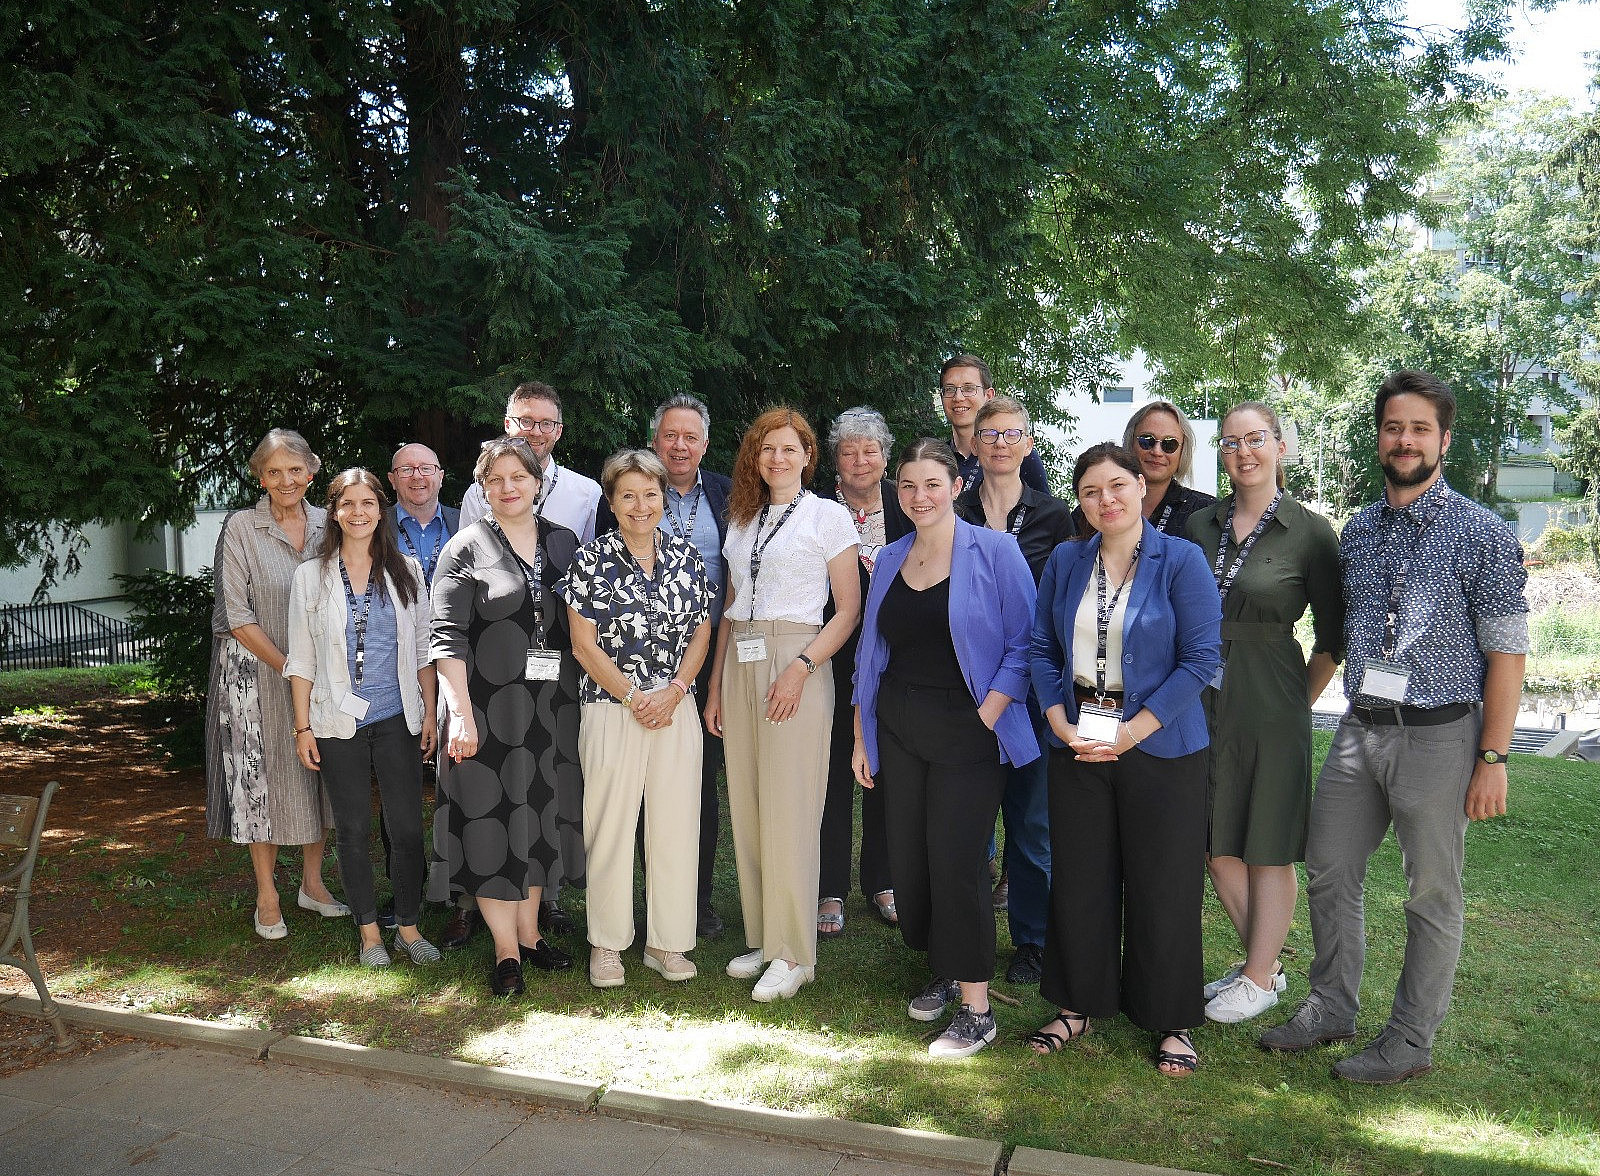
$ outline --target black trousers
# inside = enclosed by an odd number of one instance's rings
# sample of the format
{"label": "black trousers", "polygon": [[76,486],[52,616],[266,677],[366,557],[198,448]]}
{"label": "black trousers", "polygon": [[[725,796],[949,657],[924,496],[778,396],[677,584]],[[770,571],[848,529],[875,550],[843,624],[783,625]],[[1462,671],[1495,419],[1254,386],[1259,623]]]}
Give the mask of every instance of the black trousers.
{"label": "black trousers", "polygon": [[1093,1017],[1111,1017],[1121,1010],[1138,1026],[1153,1031],[1195,1027],[1203,1021],[1201,910],[1205,872],[1208,748],[1176,759],[1157,758],[1135,748],[1111,763],[1080,763],[1069,748],[1050,750],[1049,810],[1053,871],[1041,995],[1061,1008]]}
{"label": "black trousers", "polygon": [[370,847],[372,817],[371,780],[376,775],[380,792],[382,820],[393,836],[388,867],[398,924],[415,925],[420,908],[423,878],[421,761],[418,738],[408,730],[403,713],[359,729],[351,739],[322,738],[317,740],[323,779],[335,821],[339,868],[347,902],[358,925],[377,921],[376,903]]}
{"label": "black trousers", "polygon": [[881,683],[877,709],[880,770],[876,786],[884,795],[890,873],[894,880],[900,931],[907,946],[927,953],[930,970],[938,977],[967,982],[988,982],[993,976],[996,951],[995,919],[987,865],[989,840],[1007,780],[996,736],[984,725],[966,688],[947,690],[910,686],[886,676]]}
{"label": "black trousers", "polygon": [[[850,892],[851,856],[854,849],[854,814],[856,787],[852,766],[854,743],[854,709],[850,685],[859,635],[859,627],[832,659],[838,684],[830,743],[827,790],[821,826],[819,900],[829,897],[845,898]],[[861,845],[859,863],[859,883],[862,894],[869,897],[892,888],[882,794],[878,789],[861,791]]]}

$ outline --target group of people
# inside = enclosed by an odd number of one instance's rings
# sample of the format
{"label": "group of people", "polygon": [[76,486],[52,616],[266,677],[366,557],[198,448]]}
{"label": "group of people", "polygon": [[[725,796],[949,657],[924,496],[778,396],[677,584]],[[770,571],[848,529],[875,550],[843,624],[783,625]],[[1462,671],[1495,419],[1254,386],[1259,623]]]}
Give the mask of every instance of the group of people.
{"label": "group of people", "polygon": [[[1385,493],[1336,536],[1330,524],[1284,491],[1284,433],[1271,407],[1249,401],[1225,414],[1217,443],[1232,493],[1219,501],[1186,485],[1196,438],[1181,409],[1159,400],[1135,412],[1121,441],[1090,445],[1071,470],[1075,510],[1050,494],[1025,406],[997,392],[981,359],[959,354],[939,374],[950,439],[918,438],[899,454],[882,415],[865,406],[842,413],[827,434],[837,481],[830,495],[810,488],[821,456],[816,430],[792,407],[767,410],[744,431],[730,478],[702,468],[711,426],[704,403],[678,394],[655,410],[648,448],[619,450],[593,480],[556,462],[562,400],[544,383],[520,384],[507,402],[504,436],[484,445],[459,514],[439,504],[443,470],[426,446],[402,446],[384,484],[366,469],[336,475],[322,510],[304,500],[320,462],[296,432],[272,429],[250,459],[265,497],[228,518],[219,543],[209,735],[209,833],[249,845],[257,888],[254,928],[266,940],[288,935],[274,873],[279,845],[302,846],[301,909],[355,921],[363,965],[441,958],[416,925],[424,893],[453,907],[439,946],[461,948],[481,925],[493,936],[495,994],[521,993],[526,969],[569,969],[560,887],[586,884],[590,983],[622,986],[634,928],[634,863],[642,850],[647,918],[642,963],[671,982],[695,977],[695,943],[723,930],[710,896],[724,770],[746,947],[725,966],[761,1002],[792,997],[816,976],[818,939],[843,934],[858,785],[862,823],[857,879],[871,910],[927,960],[929,978],[907,1015],[946,1024],[928,1052],[965,1058],[995,1041],[996,906],[1006,909],[1014,948],[1007,980],[1036,983],[1058,1012],[1026,1042],[1051,1055],[1119,1011],[1153,1034],[1157,1070],[1181,1077],[1199,1065],[1192,1029],[1264,1014],[1287,988],[1282,957],[1305,861],[1315,955],[1307,998],[1260,1042],[1271,1050],[1303,1050],[1356,1035],[1366,863],[1392,824],[1407,862],[1407,956],[1389,1022],[1371,1044],[1334,1065],[1342,1078],[1386,1084],[1424,1072],[1449,1000],[1462,931],[1461,873],[1466,823],[1506,811],[1506,759],[1528,638],[1521,550],[1503,522],[1449,489],[1440,472],[1456,408],[1448,385],[1423,372],[1393,372],[1373,401]],[[1207,873],[1244,949],[1241,962],[1209,981],[1203,973],[1201,906]],[[1313,791],[1310,708],[1343,660],[1349,708]],[[378,908],[370,850],[372,778],[376,778],[393,908]],[[328,893],[320,868],[327,829],[335,829],[345,902]],[[437,771],[434,835],[424,848],[423,768]],[[1315,641],[1308,660],[1293,631],[1309,608]]]}

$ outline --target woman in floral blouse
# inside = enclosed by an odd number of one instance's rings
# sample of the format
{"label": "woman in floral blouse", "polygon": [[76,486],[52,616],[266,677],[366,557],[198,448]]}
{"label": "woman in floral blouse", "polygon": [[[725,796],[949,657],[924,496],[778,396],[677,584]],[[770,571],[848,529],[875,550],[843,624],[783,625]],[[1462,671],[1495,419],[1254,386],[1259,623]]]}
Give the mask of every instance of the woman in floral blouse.
{"label": "woman in floral blouse", "polygon": [[602,467],[602,489],[620,527],[581,548],[558,592],[567,602],[574,655],[583,669],[579,749],[585,782],[583,823],[588,863],[589,980],[597,988],[619,987],[626,979],[621,954],[634,940],[633,899],[634,849],[642,797],[645,815],[647,933],[642,962],[669,981],[689,980],[697,970],[684,954],[695,945],[702,728],[690,687],[708,652],[711,593],[702,562],[692,544],[660,530],[668,473],[656,454],[646,450],[622,450]]}

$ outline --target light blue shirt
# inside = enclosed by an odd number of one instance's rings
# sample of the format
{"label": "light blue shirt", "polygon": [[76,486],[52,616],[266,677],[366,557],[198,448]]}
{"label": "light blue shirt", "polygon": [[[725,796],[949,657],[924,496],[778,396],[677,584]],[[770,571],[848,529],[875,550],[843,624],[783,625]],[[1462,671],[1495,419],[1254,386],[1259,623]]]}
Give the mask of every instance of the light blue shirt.
{"label": "light blue shirt", "polygon": [[425,579],[431,584],[439,554],[450,537],[443,511],[436,506],[432,520],[424,527],[404,507],[398,508],[398,522],[402,551],[416,559],[422,567]]}
{"label": "light blue shirt", "polygon": [[[398,681],[398,635],[394,603],[387,591],[375,593],[364,637],[364,668],[362,685],[354,691],[370,703],[366,716],[356,722],[359,729],[401,714],[404,708]],[[352,616],[345,630],[347,662],[352,684],[355,680],[356,626]]]}
{"label": "light blue shirt", "polygon": [[[668,485],[663,516],[657,528],[669,535],[688,539],[701,557],[707,578],[715,593],[709,613],[714,624],[720,621],[723,606],[722,587],[724,583],[722,543],[714,512],[698,472],[695,486],[687,496]],[[694,516],[690,527],[691,511]]]}

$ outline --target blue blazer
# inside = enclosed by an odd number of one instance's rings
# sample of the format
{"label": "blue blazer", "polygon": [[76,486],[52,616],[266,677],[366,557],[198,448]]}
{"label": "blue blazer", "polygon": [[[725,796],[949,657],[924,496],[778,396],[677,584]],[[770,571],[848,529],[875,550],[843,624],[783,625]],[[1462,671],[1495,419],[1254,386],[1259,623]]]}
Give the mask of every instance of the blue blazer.
{"label": "blue blazer", "polygon": [[[1143,525],[1142,553],[1126,609],[1123,636],[1124,719],[1148,707],[1163,726],[1140,743],[1141,749],[1156,757],[1175,758],[1209,746],[1209,735],[1200,695],[1220,665],[1221,606],[1215,578],[1202,550],[1188,539],[1163,534],[1146,520]],[[1088,541],[1059,544],[1047,564],[1039,588],[1031,651],[1032,680],[1041,711],[1062,703],[1071,722],[1078,720],[1072,651],[1076,615],[1086,591],[1091,593],[1094,568],[1102,537],[1096,533]],[[1051,728],[1047,736],[1053,747],[1065,746]]]}
{"label": "blue blazer", "polygon": [[[1028,645],[1036,595],[1032,575],[1014,536],[977,527],[956,518],[950,577],[950,629],[956,656],[976,708],[993,689],[1012,699],[995,725],[1003,762],[1019,766],[1039,758],[1040,751],[1026,705],[1028,690]],[[914,532],[886,545],[878,554],[869,586],[856,659],[854,702],[861,707],[862,732],[871,770],[878,772],[876,699],[890,651],[878,628],[879,610],[914,541]]]}

